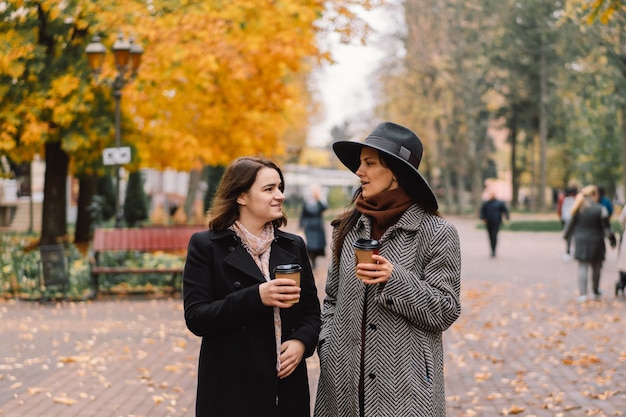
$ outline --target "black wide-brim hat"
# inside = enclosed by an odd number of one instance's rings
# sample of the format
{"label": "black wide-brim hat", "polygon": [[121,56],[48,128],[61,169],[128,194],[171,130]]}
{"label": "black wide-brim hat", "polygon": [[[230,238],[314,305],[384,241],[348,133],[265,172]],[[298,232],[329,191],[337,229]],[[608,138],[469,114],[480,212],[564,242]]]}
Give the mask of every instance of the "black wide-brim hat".
{"label": "black wide-brim hat", "polygon": [[428,207],[437,210],[438,204],[435,195],[427,182],[418,171],[423,152],[422,142],[414,132],[407,128],[391,122],[382,122],[362,142],[348,141],[338,141],[333,144],[333,150],[341,162],[355,174],[360,164],[360,155],[363,147],[368,147],[376,150],[390,157],[393,162],[390,167],[395,174],[403,179],[402,183],[411,188],[404,191]]}

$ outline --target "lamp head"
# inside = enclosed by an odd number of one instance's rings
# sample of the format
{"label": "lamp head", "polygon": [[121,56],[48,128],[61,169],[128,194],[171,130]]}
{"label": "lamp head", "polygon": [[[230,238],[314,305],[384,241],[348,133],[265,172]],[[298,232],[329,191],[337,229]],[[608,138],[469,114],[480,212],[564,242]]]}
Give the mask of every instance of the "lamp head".
{"label": "lamp head", "polygon": [[119,71],[126,71],[129,62],[131,45],[127,40],[125,40],[122,33],[118,33],[118,38],[113,45],[112,48],[114,55],[116,65]]}
{"label": "lamp head", "polygon": [[92,71],[96,74],[100,73],[106,52],[106,47],[100,42],[101,38],[96,35],[92,39],[91,43],[89,43],[85,50],[85,52],[88,58],[88,64]]}
{"label": "lamp head", "polygon": [[131,45],[129,53],[130,53],[130,68],[134,77],[138,70],[141,63],[141,58],[144,51],[141,45],[135,42],[134,38],[130,38],[130,45]]}

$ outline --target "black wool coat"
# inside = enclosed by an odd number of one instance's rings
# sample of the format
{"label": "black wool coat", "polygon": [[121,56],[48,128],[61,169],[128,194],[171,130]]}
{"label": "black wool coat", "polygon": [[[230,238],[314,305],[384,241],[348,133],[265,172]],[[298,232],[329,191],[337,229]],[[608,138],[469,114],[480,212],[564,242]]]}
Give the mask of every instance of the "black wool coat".
{"label": "black wool coat", "polygon": [[[229,230],[216,232],[208,230],[193,235],[190,240],[183,278],[184,313],[187,326],[195,335],[203,337],[199,357],[196,408],[196,417],[275,417],[310,417],[310,402],[307,370],[304,358],[297,368],[288,378],[277,379],[273,309],[262,304],[258,286],[266,281],[260,270],[235,233]],[[304,240],[299,236],[275,229],[275,238],[271,248],[270,271],[278,264],[298,263],[302,266],[300,302],[287,309],[281,309],[282,340],[295,339],[302,341],[306,347],[305,358],[314,354],[321,325],[319,300]]]}

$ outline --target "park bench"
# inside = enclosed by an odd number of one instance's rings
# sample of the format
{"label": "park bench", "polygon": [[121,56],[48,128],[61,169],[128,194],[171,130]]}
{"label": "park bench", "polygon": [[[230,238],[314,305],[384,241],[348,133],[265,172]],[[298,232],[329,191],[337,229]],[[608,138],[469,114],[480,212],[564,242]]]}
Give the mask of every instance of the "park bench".
{"label": "park bench", "polygon": [[138,228],[95,228],[92,245],[93,257],[91,268],[92,286],[92,297],[98,296],[99,290],[99,277],[103,275],[118,274],[162,274],[171,276],[169,283],[175,292],[180,289],[181,281],[176,279],[182,275],[183,267],[155,267],[127,266],[122,264],[111,266],[100,264],[101,255],[105,252],[135,251],[144,252],[155,252],[160,251],[178,254],[182,257],[186,254],[189,240],[193,233],[208,229],[207,227],[199,225],[194,226],[179,225],[175,226],[166,226]]}

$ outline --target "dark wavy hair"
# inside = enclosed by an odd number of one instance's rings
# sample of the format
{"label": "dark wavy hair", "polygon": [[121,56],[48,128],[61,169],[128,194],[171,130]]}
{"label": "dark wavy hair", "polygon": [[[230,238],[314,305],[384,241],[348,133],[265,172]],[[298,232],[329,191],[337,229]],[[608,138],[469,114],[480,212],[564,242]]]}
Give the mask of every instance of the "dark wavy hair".
{"label": "dark wavy hair", "polygon": [[[331,225],[336,228],[336,238],[331,249],[334,257],[339,262],[341,250],[346,236],[356,223],[362,214],[356,209],[356,201],[362,193],[362,187],[359,187],[355,192],[350,203],[346,207],[346,211],[332,221]],[[409,196],[413,202],[421,207],[427,212],[440,217],[438,210],[425,202],[421,195],[417,193],[416,188],[411,186],[410,179],[403,177],[397,168],[397,162],[391,157],[382,152],[378,152],[382,165],[390,169],[393,173],[398,182],[398,184]]]}
{"label": "dark wavy hair", "polygon": [[[224,172],[209,211],[209,228],[213,230],[225,230],[238,220],[240,215],[239,206],[236,199],[243,193],[248,192],[256,179],[258,172],[263,168],[270,168],[276,170],[280,177],[281,182],[279,186],[280,192],[284,191],[284,177],[282,172],[276,163],[268,159],[260,157],[240,157],[231,163]],[[287,224],[287,218],[284,211],[282,217],[272,222],[275,227],[279,227]]]}

